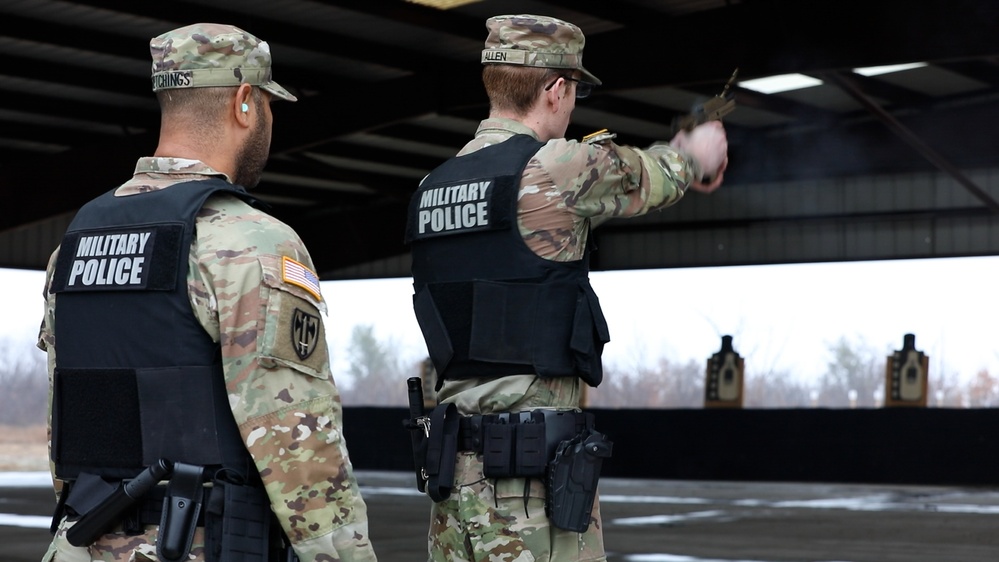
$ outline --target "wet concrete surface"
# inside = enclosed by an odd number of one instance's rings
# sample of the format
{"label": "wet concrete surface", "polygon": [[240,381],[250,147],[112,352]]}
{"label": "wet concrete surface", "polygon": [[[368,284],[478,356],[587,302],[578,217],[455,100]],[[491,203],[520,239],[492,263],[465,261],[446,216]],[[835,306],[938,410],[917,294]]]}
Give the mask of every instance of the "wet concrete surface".
{"label": "wet concrete surface", "polygon": [[[600,485],[605,542],[610,562],[982,562],[999,562],[999,488],[912,486],[638,480],[604,478]],[[426,560],[425,536],[429,518],[430,500],[415,490],[411,473],[361,471],[357,475],[369,508],[370,533],[380,562],[420,562]],[[53,503],[52,491],[44,486],[44,474],[28,475],[29,485],[0,473],[0,562],[38,562],[49,542],[48,519]]]}

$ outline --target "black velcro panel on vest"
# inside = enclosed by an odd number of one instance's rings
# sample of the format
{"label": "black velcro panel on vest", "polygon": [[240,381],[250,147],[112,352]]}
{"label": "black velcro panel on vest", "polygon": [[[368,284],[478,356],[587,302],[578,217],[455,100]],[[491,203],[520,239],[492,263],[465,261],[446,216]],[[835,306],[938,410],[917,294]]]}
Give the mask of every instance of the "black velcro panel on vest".
{"label": "black velcro panel on vest", "polygon": [[473,282],[472,311],[472,326],[468,352],[469,359],[491,363],[532,364],[534,372],[543,377],[575,375],[575,371],[566,353],[569,345],[579,290],[577,282],[520,283],[496,282],[478,280]]}
{"label": "black velcro panel on vest", "polygon": [[[473,309],[473,292],[472,283],[464,282],[456,283],[436,283],[426,287],[434,298],[429,302],[423,302],[427,306],[435,306],[450,343],[450,350],[446,356],[449,360],[443,362],[443,357],[431,355],[438,373],[447,373],[455,378],[463,378],[472,373],[476,376],[494,376],[532,372],[530,357],[522,361],[511,360],[479,361],[469,357],[469,352],[472,333]],[[444,381],[442,376],[438,380],[438,386]],[[425,336],[428,330],[424,329]]]}
{"label": "black velcro panel on vest", "polygon": [[[477,361],[533,364],[534,352],[537,341],[535,315],[538,311],[538,299],[539,285],[532,283],[512,283],[497,281],[476,280],[472,282],[472,293],[470,311],[472,317],[468,353],[469,358]],[[551,323],[558,323],[563,319],[545,319]]]}
{"label": "black velcro panel on vest", "polygon": [[[152,260],[157,266],[150,274],[150,290],[172,290],[176,283],[185,281],[178,279],[176,266],[182,258],[178,258],[182,250],[181,242],[183,238],[183,225],[163,225],[158,227],[157,238],[157,243],[154,249]],[[174,268],[166,267],[160,267],[160,264],[174,264]]]}
{"label": "black velcro panel on vest", "polygon": [[[218,465],[223,463],[225,451],[223,441],[230,442],[236,453],[228,452],[234,460],[239,452],[245,455],[230,411],[219,411],[227,402],[219,375],[212,366],[200,367],[174,367],[139,369],[57,369],[54,377],[53,454],[58,476],[72,480],[79,472],[89,472],[111,477],[131,477],[160,458],[200,465]],[[219,436],[220,429],[228,435]]]}
{"label": "black velcro panel on vest", "polygon": [[470,283],[463,282],[455,283],[440,283],[428,285],[428,289],[433,298],[433,302],[451,340],[451,344],[455,351],[466,351],[461,354],[461,359],[467,358],[472,318],[472,288]]}
{"label": "black velcro panel on vest", "polygon": [[151,464],[160,458],[182,461],[188,464],[203,465],[217,465],[223,462],[217,427],[217,417],[227,421],[232,419],[230,411],[216,412],[218,403],[227,404],[221,384],[215,384],[222,374],[214,372],[211,366],[194,367],[171,367],[142,369],[138,371],[138,394],[142,407],[140,412],[142,427],[142,455],[146,464]]}
{"label": "black velcro panel on vest", "polygon": [[56,369],[54,374],[53,439],[53,459],[57,466],[57,475],[70,477],[76,474],[64,474],[60,467],[74,473],[78,467],[101,466],[112,468],[141,470],[143,464],[141,443],[142,439],[137,382],[134,369]]}

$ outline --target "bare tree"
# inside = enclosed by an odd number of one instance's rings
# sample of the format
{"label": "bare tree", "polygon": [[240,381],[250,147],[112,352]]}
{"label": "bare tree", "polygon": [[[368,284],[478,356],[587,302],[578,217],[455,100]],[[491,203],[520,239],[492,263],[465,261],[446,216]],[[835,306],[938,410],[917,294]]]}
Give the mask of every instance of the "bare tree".
{"label": "bare tree", "polygon": [[[830,359],[817,387],[795,378],[791,373],[770,368],[754,372],[749,364],[745,377],[743,407],[748,408],[800,408],[816,406],[831,408],[859,407],[864,408],[880,407],[879,394],[883,397],[886,360],[889,352],[877,350],[863,341],[842,338],[829,346]],[[650,366],[640,353],[629,366],[605,365],[603,383],[597,388],[587,388],[584,404],[589,407],[635,409],[674,408],[703,408],[706,363],[692,358],[683,363],[661,356]],[[391,339],[379,341],[372,325],[357,325],[353,329],[347,351],[349,366],[341,392],[346,406],[403,406],[407,404],[405,379],[422,374],[421,360],[400,357],[400,348]],[[968,386],[962,386],[956,374],[931,375],[928,405],[944,407],[991,407],[999,404],[999,380],[983,370]]]}
{"label": "bare tree", "polygon": [[[887,352],[879,352],[859,341],[851,343],[847,338],[843,337],[828,348],[832,358],[827,365],[827,369],[819,381],[818,405],[825,407],[844,408],[853,406],[860,407],[875,407],[875,393],[883,390]],[[852,405],[851,396],[855,397]]]}
{"label": "bare tree", "polygon": [[47,419],[48,383],[46,354],[29,342],[9,338],[0,341],[0,387],[4,388],[0,396],[0,425],[8,425],[22,427],[45,424]]}
{"label": "bare tree", "polygon": [[749,372],[747,368],[744,392],[744,407],[751,408],[801,408],[810,406],[809,397],[810,390],[805,383],[795,380],[788,372],[771,370],[766,372],[758,373]]}
{"label": "bare tree", "polygon": [[959,378],[956,372],[944,372],[936,374],[931,371],[929,374],[928,385],[929,389],[928,404],[935,407],[956,408],[963,407],[967,389],[962,388],[960,384]]}
{"label": "bare tree", "polygon": [[999,379],[993,376],[986,370],[980,370],[976,375],[969,385],[967,392],[968,406],[972,408],[990,408],[999,405]]}
{"label": "bare tree", "polygon": [[704,398],[704,366],[692,360],[682,365],[673,364],[667,358],[660,358],[654,367],[638,366],[628,369],[624,369],[614,366],[608,366],[605,370],[604,382],[597,388],[588,390],[588,405],[592,407],[605,408],[699,408],[703,406]]}
{"label": "bare tree", "polygon": [[373,325],[358,325],[353,328],[347,352],[349,363],[348,373],[353,381],[350,385],[341,389],[342,398],[345,404],[351,405],[402,406],[407,404],[406,378],[419,374],[419,361],[407,362],[401,359],[397,351],[398,347],[390,340],[383,343],[375,336]]}

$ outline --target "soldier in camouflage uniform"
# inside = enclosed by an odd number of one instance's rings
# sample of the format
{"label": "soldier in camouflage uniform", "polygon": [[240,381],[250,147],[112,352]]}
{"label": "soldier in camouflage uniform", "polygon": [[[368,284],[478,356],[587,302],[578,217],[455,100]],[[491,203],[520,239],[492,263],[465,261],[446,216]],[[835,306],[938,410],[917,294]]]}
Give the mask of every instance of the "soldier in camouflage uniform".
{"label": "soldier in camouflage uniform", "polygon": [[[482,61],[484,82],[491,104],[489,117],[481,122],[474,137],[448,165],[461,167],[461,161],[517,141],[528,147],[526,160],[515,182],[515,219],[510,244],[527,248],[528,257],[505,245],[502,230],[490,230],[489,221],[504,210],[481,192],[499,188],[502,176],[489,168],[499,155],[440,180],[441,167],[424,179],[410,207],[408,238],[412,244],[416,312],[438,375],[438,403],[455,405],[458,414],[467,418],[540,409],[579,410],[584,383],[595,386],[601,381],[600,353],[609,336],[597,300],[585,277],[589,230],[608,219],[637,217],[677,203],[689,188],[708,193],[719,187],[727,161],[727,140],[717,120],[645,149],[615,144],[611,133],[580,142],[563,138],[577,100],[601,82],[581,65],[584,37],[578,26],[550,17],[527,15],[490,17]],[[541,478],[491,478],[484,476],[483,457],[475,445],[459,446],[450,496],[433,505],[428,543],[431,561],[466,561],[605,560],[598,500],[594,502],[588,527],[583,533],[554,528],[544,510],[546,489]],[[559,298],[559,291],[542,292],[563,269],[576,267],[564,291],[572,295],[567,305],[549,306],[547,299]],[[523,264],[530,273],[496,271],[501,263]],[[547,332],[563,323],[575,325],[555,338]],[[479,434],[468,438],[462,425],[457,442],[474,444]],[[487,243],[457,242],[483,236],[498,236]],[[479,197],[482,207],[466,203]],[[533,297],[522,296],[530,285]]]}
{"label": "soldier in camouflage uniform", "polygon": [[[221,188],[210,193],[192,220],[194,228],[189,251],[177,252],[175,261],[186,263],[186,286],[181,272],[177,286],[191,323],[215,350],[215,372],[224,382],[222,417],[229,417],[237,447],[247,458],[248,473],[267,492],[261,504],[266,515],[266,503],[301,562],[376,561],[368,535],[367,515],[342,433],[342,405],[331,372],[322,319],[327,309],[308,250],[292,228],[253,206],[243,187],[256,186],[268,155],[272,125],[271,101],[297,99],[271,79],[271,57],[267,43],[231,25],[195,24],[152,38],[153,84],[163,111],[160,142],[154,156],[139,159],[133,178],[103,197],[115,207],[213,182]],[[128,534],[118,525],[89,545],[74,547],[65,538],[76,517],[66,512],[42,561],[60,562],[157,560],[157,524],[148,524]],[[47,270],[46,311],[37,345],[48,353],[50,383],[58,385],[60,368],[68,369],[63,358],[83,334],[56,329],[71,321],[63,292],[52,292],[61,259],[57,248]],[[199,522],[185,560],[207,560],[204,529]],[[124,344],[159,351],[167,344],[140,337]],[[52,441],[57,496],[68,486],[57,474],[59,460]],[[176,324],[179,331],[185,319],[163,317],[153,322]],[[90,324],[91,332],[102,332],[107,326],[106,318]],[[63,396],[61,404],[72,404],[72,396]],[[184,353],[182,349],[166,349],[165,354]],[[60,247],[67,253],[67,237]]]}

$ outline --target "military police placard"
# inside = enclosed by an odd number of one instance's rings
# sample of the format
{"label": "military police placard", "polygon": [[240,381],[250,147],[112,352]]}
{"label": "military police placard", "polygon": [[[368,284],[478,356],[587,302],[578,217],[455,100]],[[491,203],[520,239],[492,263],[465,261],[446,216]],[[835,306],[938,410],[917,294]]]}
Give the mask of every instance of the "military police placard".
{"label": "military police placard", "polygon": [[81,231],[69,233],[64,237],[58,258],[59,262],[53,282],[53,291],[146,290],[169,290],[175,287],[177,271],[177,261],[176,257],[183,226],[171,224],[160,224],[138,227],[115,227]]}
{"label": "military police placard", "polygon": [[412,236],[416,239],[440,235],[462,233],[486,230],[491,227],[492,193],[495,180],[491,178],[448,185],[430,186],[421,189],[414,199],[416,205],[415,214],[415,222],[412,226]]}

